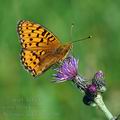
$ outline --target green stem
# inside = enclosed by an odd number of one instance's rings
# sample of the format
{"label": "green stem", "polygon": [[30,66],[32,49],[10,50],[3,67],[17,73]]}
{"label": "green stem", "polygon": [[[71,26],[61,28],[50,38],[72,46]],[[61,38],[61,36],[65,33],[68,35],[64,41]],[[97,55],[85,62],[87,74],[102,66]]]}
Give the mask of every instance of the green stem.
{"label": "green stem", "polygon": [[99,93],[96,98],[94,100],[97,105],[104,113],[108,119],[109,120],[115,120],[115,116],[114,118],[113,116],[110,111],[109,111],[104,103],[101,95]]}

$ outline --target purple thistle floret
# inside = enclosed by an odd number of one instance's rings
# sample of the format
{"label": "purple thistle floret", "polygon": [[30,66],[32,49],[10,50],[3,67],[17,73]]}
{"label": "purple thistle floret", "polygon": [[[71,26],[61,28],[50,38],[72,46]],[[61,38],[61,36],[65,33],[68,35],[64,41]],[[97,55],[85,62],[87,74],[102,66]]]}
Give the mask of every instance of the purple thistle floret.
{"label": "purple thistle floret", "polygon": [[91,84],[87,86],[87,90],[89,93],[96,94],[97,91],[96,86],[95,84]]}
{"label": "purple thistle floret", "polygon": [[55,74],[55,78],[56,78],[58,82],[60,82],[68,80],[72,80],[76,77],[78,73],[77,68],[78,70],[78,59],[77,61],[74,57],[70,56],[64,60],[61,66],[57,69],[57,73]]}

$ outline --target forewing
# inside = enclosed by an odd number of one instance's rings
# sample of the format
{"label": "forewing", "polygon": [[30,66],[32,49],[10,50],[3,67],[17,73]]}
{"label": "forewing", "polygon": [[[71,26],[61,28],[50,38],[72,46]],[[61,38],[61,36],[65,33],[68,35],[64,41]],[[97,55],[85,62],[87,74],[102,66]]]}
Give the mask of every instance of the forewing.
{"label": "forewing", "polygon": [[53,33],[48,31],[46,28],[41,25],[28,21],[23,20],[18,23],[18,27],[17,29],[20,40],[22,47],[22,48],[27,49],[32,49],[30,50],[40,47],[42,47],[54,49],[59,47],[60,46],[60,42],[56,36],[54,35],[53,34]]}

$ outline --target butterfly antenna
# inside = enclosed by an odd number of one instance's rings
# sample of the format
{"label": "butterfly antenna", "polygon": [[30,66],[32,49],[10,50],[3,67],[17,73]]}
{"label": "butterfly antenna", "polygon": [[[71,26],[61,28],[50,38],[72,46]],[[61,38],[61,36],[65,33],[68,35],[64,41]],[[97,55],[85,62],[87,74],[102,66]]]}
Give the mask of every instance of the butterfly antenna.
{"label": "butterfly antenna", "polygon": [[[70,38],[69,39],[71,44],[72,42],[72,37],[73,31],[74,23],[71,24],[70,33]],[[74,56],[73,50],[74,51],[73,49],[75,48],[73,48],[71,51],[71,52]]]}
{"label": "butterfly antenna", "polygon": [[74,24],[72,22],[70,32],[70,41],[72,41],[72,36]]}
{"label": "butterfly antenna", "polygon": [[81,41],[87,40],[93,37],[91,36],[90,36],[77,40],[71,42],[74,43]]}

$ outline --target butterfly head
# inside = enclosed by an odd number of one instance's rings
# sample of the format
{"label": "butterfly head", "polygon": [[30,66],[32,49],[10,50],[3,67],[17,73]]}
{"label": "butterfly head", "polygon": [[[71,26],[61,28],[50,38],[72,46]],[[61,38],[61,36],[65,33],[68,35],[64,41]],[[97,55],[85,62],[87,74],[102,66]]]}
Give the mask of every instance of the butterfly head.
{"label": "butterfly head", "polygon": [[60,59],[63,60],[66,58],[70,51],[72,47],[72,44],[70,43],[62,45],[57,49],[57,54],[59,54],[60,53],[62,58]]}
{"label": "butterfly head", "polygon": [[73,44],[72,46],[72,43],[67,43],[69,44],[62,45],[64,46],[64,50],[67,52],[69,52],[72,48]]}

